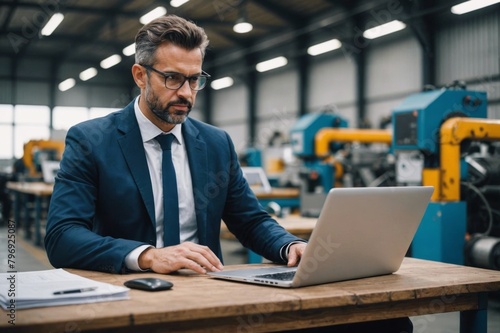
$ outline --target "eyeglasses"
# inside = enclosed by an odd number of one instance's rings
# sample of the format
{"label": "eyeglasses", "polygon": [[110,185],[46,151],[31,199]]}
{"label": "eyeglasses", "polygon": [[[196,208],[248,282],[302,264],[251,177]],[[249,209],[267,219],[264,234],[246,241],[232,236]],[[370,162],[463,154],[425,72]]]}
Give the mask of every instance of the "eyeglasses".
{"label": "eyeglasses", "polygon": [[151,66],[142,64],[140,65],[149,70],[153,71],[162,76],[165,80],[165,88],[172,90],[177,90],[181,88],[187,80],[189,85],[192,90],[197,91],[201,90],[206,86],[207,78],[211,77],[209,74],[203,71],[201,75],[186,76],[180,73],[176,72],[162,72],[156,69]]}

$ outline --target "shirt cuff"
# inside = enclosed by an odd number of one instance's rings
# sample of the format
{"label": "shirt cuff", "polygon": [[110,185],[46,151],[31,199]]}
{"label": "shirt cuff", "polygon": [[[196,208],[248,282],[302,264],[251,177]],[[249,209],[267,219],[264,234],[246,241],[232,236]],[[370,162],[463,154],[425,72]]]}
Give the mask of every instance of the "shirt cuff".
{"label": "shirt cuff", "polygon": [[129,270],[136,271],[144,272],[148,270],[140,269],[138,261],[140,255],[147,249],[152,247],[154,246],[148,245],[143,245],[136,248],[129,253],[125,258],[125,265]]}
{"label": "shirt cuff", "polygon": [[291,246],[291,245],[296,244],[302,243],[307,244],[307,242],[301,241],[293,241],[283,246],[280,251],[280,256],[283,261],[286,262],[288,261],[289,250]]}

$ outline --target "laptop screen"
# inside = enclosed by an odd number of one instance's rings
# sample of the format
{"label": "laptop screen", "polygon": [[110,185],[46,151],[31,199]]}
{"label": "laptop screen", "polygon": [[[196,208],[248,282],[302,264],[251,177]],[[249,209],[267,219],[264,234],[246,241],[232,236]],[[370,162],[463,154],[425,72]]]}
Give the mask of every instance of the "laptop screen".
{"label": "laptop screen", "polygon": [[255,193],[263,193],[261,192],[267,193],[271,192],[271,187],[268,179],[262,167],[242,167],[243,174],[245,178],[254,192]]}

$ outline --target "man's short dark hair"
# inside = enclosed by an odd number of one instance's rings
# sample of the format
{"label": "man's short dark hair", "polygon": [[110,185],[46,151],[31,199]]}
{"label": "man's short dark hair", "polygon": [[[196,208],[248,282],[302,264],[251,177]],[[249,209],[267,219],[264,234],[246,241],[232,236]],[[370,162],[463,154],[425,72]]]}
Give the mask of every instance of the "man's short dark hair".
{"label": "man's short dark hair", "polygon": [[198,26],[192,22],[175,15],[170,14],[158,18],[143,26],[138,32],[135,38],[136,48],[135,60],[137,64],[153,65],[155,61],[155,53],[159,45],[163,43],[170,43],[188,50],[199,48],[203,59],[209,41],[204,29]]}

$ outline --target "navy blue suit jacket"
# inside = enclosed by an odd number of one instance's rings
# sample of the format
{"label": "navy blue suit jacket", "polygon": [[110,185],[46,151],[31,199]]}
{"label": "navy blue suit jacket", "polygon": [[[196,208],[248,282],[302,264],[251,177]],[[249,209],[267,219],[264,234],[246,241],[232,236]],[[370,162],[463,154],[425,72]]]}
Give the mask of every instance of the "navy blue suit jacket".
{"label": "navy blue suit jacket", "polygon": [[[126,272],[124,261],[127,254],[138,246],[146,244],[156,245],[153,193],[143,145],[132,102],[126,108],[105,117],[84,122],[73,127],[68,131],[65,150],[55,184],[49,209],[45,240],[45,245],[50,262],[56,267],[69,267],[110,272]],[[288,243],[299,239],[288,233],[264,211],[243,177],[232,141],[224,131],[192,119],[187,119],[182,127],[192,178],[199,243],[207,246],[222,260],[220,241],[220,223],[222,219],[244,246],[275,262],[281,262],[280,248]]]}

